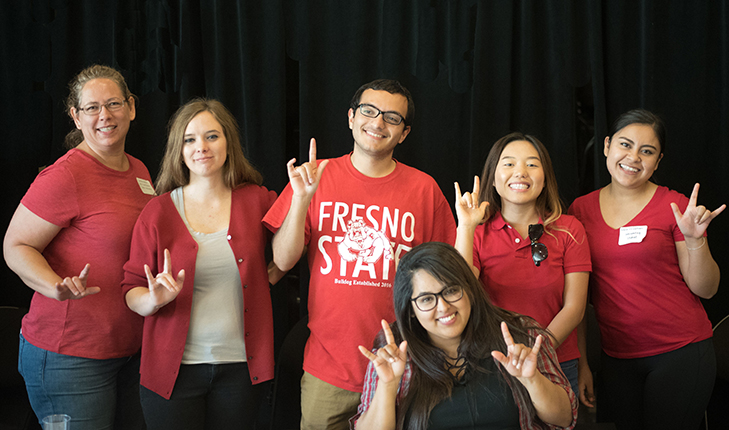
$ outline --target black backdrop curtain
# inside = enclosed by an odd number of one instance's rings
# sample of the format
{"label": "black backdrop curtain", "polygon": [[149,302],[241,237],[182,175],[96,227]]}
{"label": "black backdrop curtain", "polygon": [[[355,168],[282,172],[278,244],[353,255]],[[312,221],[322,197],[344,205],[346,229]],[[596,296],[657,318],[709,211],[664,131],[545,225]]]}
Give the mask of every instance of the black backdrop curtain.
{"label": "black backdrop curtain", "polygon": [[[161,0],[17,0],[0,4],[2,84],[0,110],[5,138],[0,165],[3,183],[2,231],[39,168],[51,163],[63,153],[62,138],[74,126],[62,109],[67,83],[81,68],[96,62],[120,68],[139,99],[137,115],[127,140],[127,151],[144,161],[154,178],[163,152],[166,122],[178,106],[196,95],[220,99],[234,114],[241,125],[245,153],[262,172],[267,186],[279,192],[286,183],[285,163],[290,157],[306,157],[309,138],[316,137],[321,157],[335,157],[352,150],[352,139],[346,121],[349,100],[360,84],[382,76],[398,79],[414,93],[416,109],[413,131],[395,153],[396,158],[433,175],[452,203],[454,181],[470,185],[494,140],[514,129],[536,135],[550,149],[564,202],[609,183],[601,146],[610,121],[625,110],[643,106],[662,115],[668,126],[668,146],[658,174],[659,183],[689,195],[694,182],[702,182],[700,202],[713,209],[728,200],[729,68],[729,3],[724,1],[633,0],[407,1],[184,0],[177,2]],[[711,248],[726,277],[729,267],[726,242],[729,212],[720,216],[710,227]],[[3,264],[3,304],[27,305],[30,293]],[[714,323],[729,311],[729,286],[724,285],[715,298],[704,303]]]}

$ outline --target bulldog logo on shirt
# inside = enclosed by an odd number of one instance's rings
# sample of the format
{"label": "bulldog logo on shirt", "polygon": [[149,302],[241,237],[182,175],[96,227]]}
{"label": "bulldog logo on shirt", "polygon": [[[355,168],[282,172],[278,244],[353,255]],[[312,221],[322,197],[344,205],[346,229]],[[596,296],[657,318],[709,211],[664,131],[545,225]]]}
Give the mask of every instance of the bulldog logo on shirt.
{"label": "bulldog logo on shirt", "polygon": [[387,259],[392,259],[392,247],[387,237],[384,233],[366,225],[362,218],[356,218],[348,221],[347,230],[343,239],[338,245],[338,253],[343,260],[350,262],[360,259],[364,263],[376,263],[383,255]]}

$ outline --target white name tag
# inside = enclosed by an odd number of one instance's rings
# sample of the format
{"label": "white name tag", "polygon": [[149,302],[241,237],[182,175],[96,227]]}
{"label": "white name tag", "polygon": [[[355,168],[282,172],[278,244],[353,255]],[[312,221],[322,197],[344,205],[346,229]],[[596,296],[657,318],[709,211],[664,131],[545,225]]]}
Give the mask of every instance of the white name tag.
{"label": "white name tag", "polygon": [[647,232],[647,226],[637,226],[621,227],[620,230],[618,245],[623,245],[633,243],[641,243],[646,236]]}
{"label": "white name tag", "polygon": [[144,194],[151,195],[155,195],[155,191],[150,181],[144,179],[138,178],[136,178],[141,190]]}

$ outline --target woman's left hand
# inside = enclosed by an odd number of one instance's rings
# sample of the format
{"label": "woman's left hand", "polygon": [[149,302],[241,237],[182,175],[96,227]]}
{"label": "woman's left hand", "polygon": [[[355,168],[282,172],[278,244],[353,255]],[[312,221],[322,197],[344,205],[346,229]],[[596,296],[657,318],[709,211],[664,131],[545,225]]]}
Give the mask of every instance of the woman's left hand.
{"label": "woman's left hand", "polygon": [[501,322],[501,330],[507,346],[508,357],[499,351],[492,351],[492,357],[499,361],[509,374],[517,378],[531,378],[538,373],[537,366],[537,361],[538,355],[543,339],[541,335],[537,336],[534,346],[531,348],[521,344],[515,344],[511,335],[505,322]]}
{"label": "woman's left hand", "polygon": [[686,237],[698,239],[703,236],[710,222],[726,208],[726,204],[721,206],[712,212],[702,205],[697,207],[697,202],[699,187],[699,183],[696,183],[689,199],[689,202],[684,213],[681,212],[676,203],[670,203],[678,226],[682,234]]}

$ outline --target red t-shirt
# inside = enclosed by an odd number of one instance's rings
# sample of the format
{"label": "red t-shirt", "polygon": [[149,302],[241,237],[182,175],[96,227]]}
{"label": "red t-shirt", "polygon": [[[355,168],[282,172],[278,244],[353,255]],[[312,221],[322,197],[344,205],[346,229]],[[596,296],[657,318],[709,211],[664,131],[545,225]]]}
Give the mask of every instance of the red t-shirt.
{"label": "red t-shirt", "polygon": [[686,284],[679,267],[675,243],[684,240],[669,204],[675,202],[683,212],[689,200],[681,194],[659,186],[653,197],[643,210],[623,227],[646,227],[645,236],[638,242],[619,245],[621,229],[613,229],[605,223],[600,209],[599,190],[575,200],[570,210],[585,226],[593,258],[593,271],[591,275],[591,296],[600,328],[602,348],[609,356],[626,359],[651,356],[675,350],[690,343],[697,342],[712,337],[712,328],[699,297],[693,294]]}
{"label": "red t-shirt", "polygon": [[[430,241],[439,241],[453,244],[455,240],[455,222],[450,207],[435,181],[425,173],[399,163],[391,174],[382,178],[370,178],[356,170],[347,155],[329,162],[307,212],[305,230],[310,272],[309,298],[308,303],[310,336],[305,349],[304,370],[321,380],[346,390],[361,392],[367,361],[358,350],[358,345],[369,346],[381,327],[380,320],[395,321],[392,288],[395,272],[395,262],[416,245]],[[263,220],[271,231],[277,231],[287,214],[291,203],[292,189],[288,184]]]}
{"label": "red t-shirt", "polygon": [[[590,251],[582,224],[573,216],[563,215],[551,225],[561,230],[549,228],[551,235],[545,232],[538,241],[546,245],[549,257],[537,267],[532,260],[531,243],[528,238],[522,238],[518,232],[506,223],[498,211],[490,221],[477,227],[474,236],[473,265],[480,270],[480,279],[494,304],[505,309],[533,317],[541,325],[546,328],[563,306],[563,296],[566,274],[577,272],[589,272],[591,268]],[[561,363],[579,357],[576,332],[574,329],[556,350]]]}
{"label": "red t-shirt", "polygon": [[138,180],[151,182],[148,171],[141,161],[127,154],[130,166],[127,171],[121,172],[108,168],[83,151],[72,149],[39,174],[20,203],[44,220],[62,228],[42,253],[52,269],[61,277],[78,276],[86,264],[91,264],[87,285],[101,287],[100,293],[77,300],[57,301],[35,292],[29,312],[23,319],[22,332],[27,341],[40,348],[60,354],[96,359],[116,358],[131,355],[140,350],[143,318],[129,310],[122,295],[121,285],[124,264],[128,258],[133,226],[141,210],[153,196],[144,193]]}

